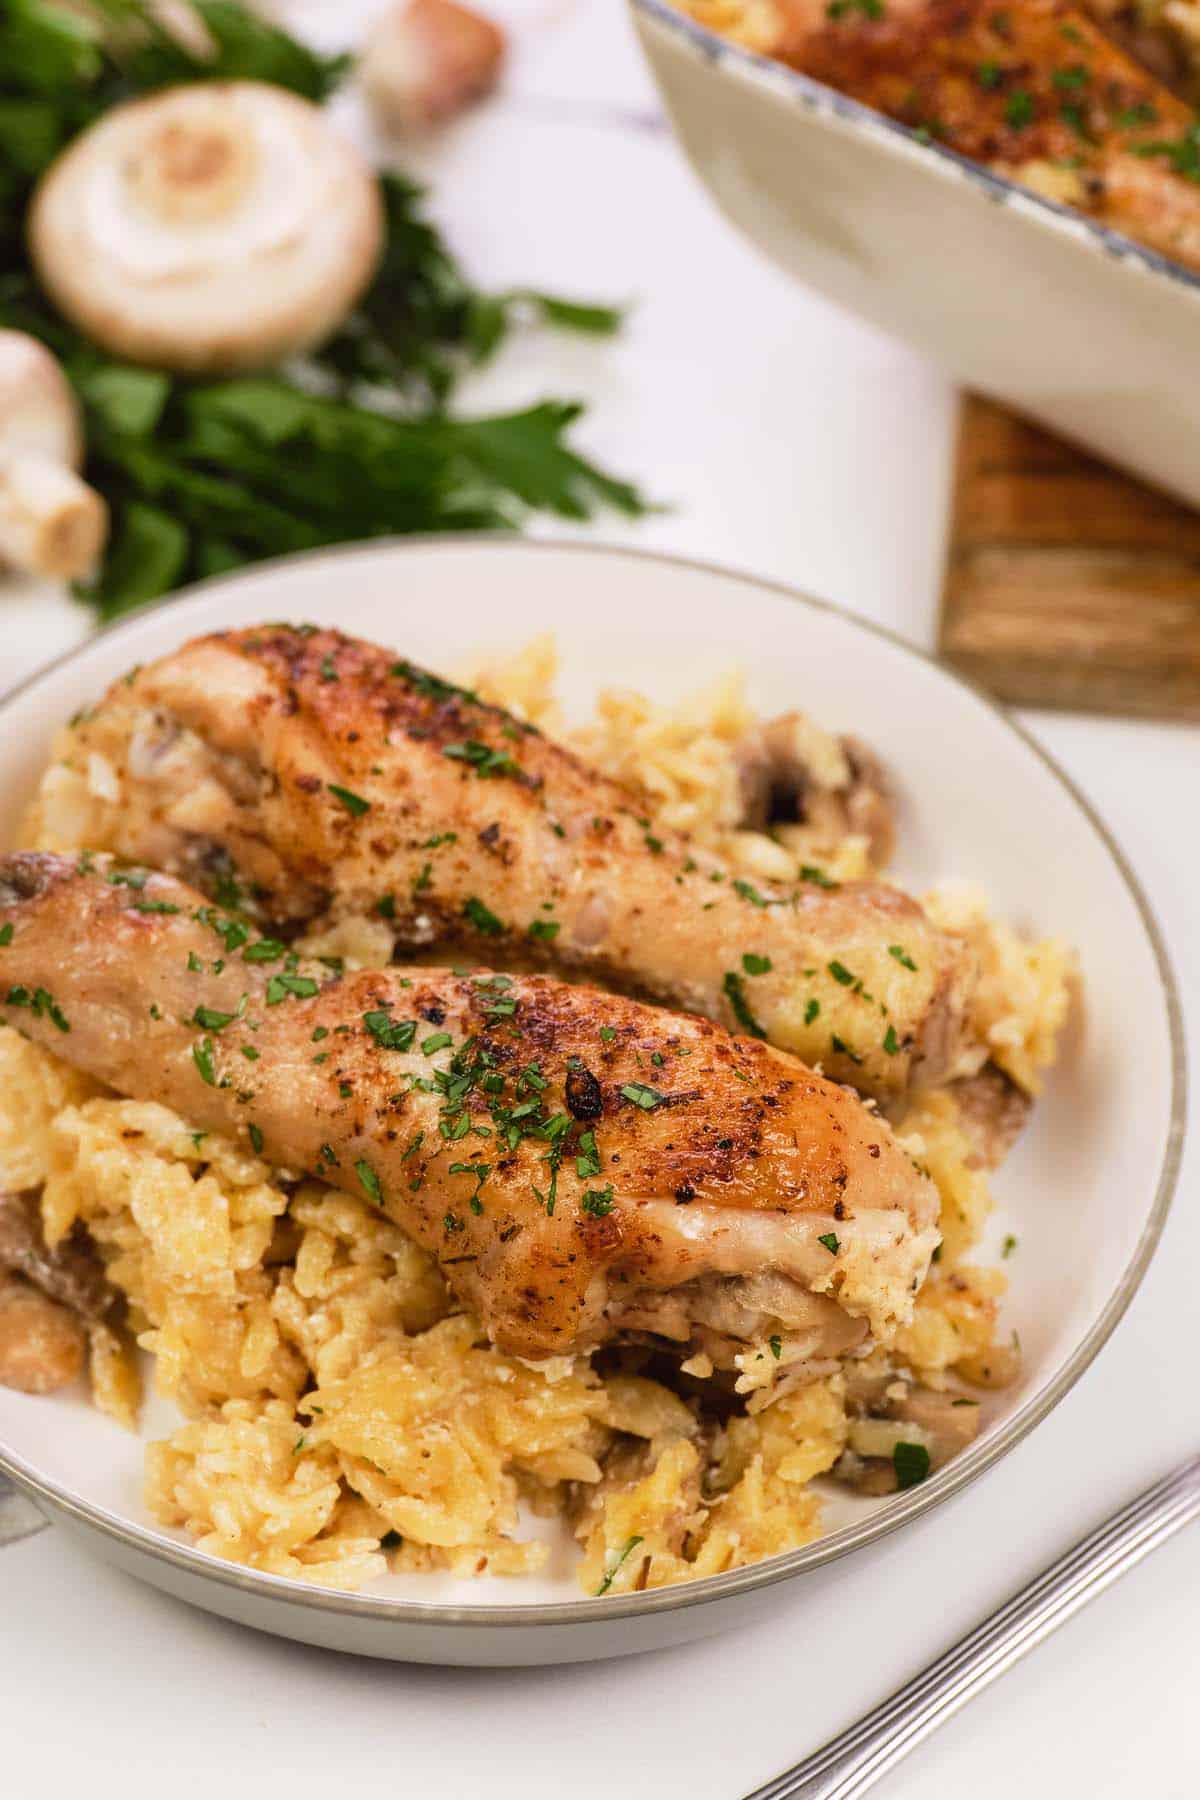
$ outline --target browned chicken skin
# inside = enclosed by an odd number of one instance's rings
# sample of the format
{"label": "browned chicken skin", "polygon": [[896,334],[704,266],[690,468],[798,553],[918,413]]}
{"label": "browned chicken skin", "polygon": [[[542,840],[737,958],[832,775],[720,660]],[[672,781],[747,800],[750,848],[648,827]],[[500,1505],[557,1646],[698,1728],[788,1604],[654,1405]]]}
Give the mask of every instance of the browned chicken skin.
{"label": "browned chicken skin", "polygon": [[[746,9],[747,25],[734,31],[789,65],[921,131],[937,142],[1066,202],[1187,266],[1200,269],[1200,135],[1193,110],[1093,21],[1086,10],[1061,0],[1024,0],[1010,7],[990,0],[771,0],[767,11]],[[729,9],[705,0],[686,0],[687,10],[725,30],[730,28]],[[763,36],[762,19],[774,21]]]}
{"label": "browned chicken skin", "polygon": [[19,853],[0,861],[0,997],[4,1021],[125,1094],[168,1104],[197,1126],[236,1135],[280,1167],[306,1171],[379,1205],[436,1257],[451,1286],[502,1348],[531,1358],[586,1349],[629,1331],[731,1356],[774,1332],[788,1335],[788,1356],[817,1372],[872,1332],[883,1339],[908,1312],[936,1243],[937,1194],[867,1104],[784,1054],[701,1021],[535,975],[514,978],[419,968],[335,977],[211,907],[178,880],[98,859]]}
{"label": "browned chicken skin", "polygon": [[634,797],[534,730],[384,650],[322,630],[273,626],[204,638],[122,680],[76,727],[73,753],[83,764],[98,755],[121,783],[94,840],[129,858],[173,870],[218,895],[235,878],[263,921],[276,931],[358,915],[387,918],[398,948],[464,940],[487,961],[520,959],[569,969],[768,1039],[870,1094],[886,1097],[943,1077],[959,1056],[974,967],[964,943],[936,929],[918,904],[895,888],[863,883],[838,887],[817,876],[790,889],[753,884],[648,819]]}

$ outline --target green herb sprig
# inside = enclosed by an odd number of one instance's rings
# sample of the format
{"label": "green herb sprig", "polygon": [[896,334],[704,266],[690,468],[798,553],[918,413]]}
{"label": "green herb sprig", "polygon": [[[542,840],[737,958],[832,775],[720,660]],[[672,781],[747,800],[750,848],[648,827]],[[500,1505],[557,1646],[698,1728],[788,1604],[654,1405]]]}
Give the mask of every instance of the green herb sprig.
{"label": "green herb sprig", "polygon": [[511,330],[529,321],[597,335],[618,329],[619,312],[521,289],[493,296],[473,287],[424,213],[421,190],[397,174],[381,177],[386,221],[385,247],[375,281],[334,337],[302,365],[250,377],[196,382],[110,359],[61,318],[38,289],[25,244],[25,211],[34,183],[68,142],[116,103],[181,81],[251,79],[273,82],[317,103],[329,96],[346,70],[346,58],[323,58],[232,0],[193,0],[214,49],[206,58],[178,43],[142,0],[97,0],[89,16],[59,9],[49,0],[0,0],[0,325],[32,333],[58,355],[83,405],[88,449],[85,476],[107,498],[114,518],[111,542],[96,579],[78,590],[104,620],[114,618],[187,582],[272,556],[381,535],[518,528],[531,512],[584,520],[604,506],[635,516],[646,506],[634,485],[606,474],[567,442],[581,406],[557,399],[496,417],[454,418],[445,409],[460,376],[492,355]]}

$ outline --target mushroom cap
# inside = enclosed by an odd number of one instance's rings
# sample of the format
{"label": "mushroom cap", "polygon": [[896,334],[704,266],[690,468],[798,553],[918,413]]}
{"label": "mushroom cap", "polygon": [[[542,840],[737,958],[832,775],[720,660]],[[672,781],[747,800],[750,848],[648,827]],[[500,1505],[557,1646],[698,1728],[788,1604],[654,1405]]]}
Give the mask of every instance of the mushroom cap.
{"label": "mushroom cap", "polygon": [[42,177],[30,207],[28,243],[40,280],[60,310],[100,346],[121,357],[187,373],[219,373],[261,367],[314,347],[335,329],[370,281],[382,250],[384,223],[379,186],[367,163],[311,103],[268,83],[242,82],[188,84],[114,108],[75,140]]}

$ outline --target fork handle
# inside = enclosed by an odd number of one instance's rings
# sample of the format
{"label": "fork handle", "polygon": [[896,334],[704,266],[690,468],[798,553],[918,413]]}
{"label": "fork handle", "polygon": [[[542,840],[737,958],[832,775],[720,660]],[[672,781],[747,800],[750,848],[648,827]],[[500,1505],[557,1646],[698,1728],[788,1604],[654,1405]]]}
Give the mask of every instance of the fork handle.
{"label": "fork handle", "polygon": [[1200,1514],[1200,1461],[1199,1457],[1156,1484],[1089,1535],[921,1673],[851,1727],[788,1771],[755,1791],[747,1800],[857,1800],[936,1728],[1140,1560]]}

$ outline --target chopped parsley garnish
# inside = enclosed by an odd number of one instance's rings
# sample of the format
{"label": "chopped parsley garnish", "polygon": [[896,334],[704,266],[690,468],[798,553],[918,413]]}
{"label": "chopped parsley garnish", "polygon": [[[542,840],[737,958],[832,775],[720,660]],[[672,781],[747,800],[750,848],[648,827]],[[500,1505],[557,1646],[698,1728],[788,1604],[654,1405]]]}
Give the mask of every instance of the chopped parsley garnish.
{"label": "chopped parsley garnish", "polygon": [[1031,124],[1035,116],[1035,105],[1032,97],[1025,89],[1014,89],[1007,102],[1004,114],[1005,122],[1014,129],[1022,129]]}
{"label": "chopped parsley garnish", "polygon": [[211,1038],[205,1037],[193,1045],[192,1054],[195,1065],[202,1079],[210,1086],[217,1086],[213,1064],[213,1046]]}
{"label": "chopped parsley garnish", "polygon": [[65,1033],[70,1031],[70,1025],[62,1011],[45,988],[39,987],[30,995],[29,990],[21,985],[10,988],[6,996],[6,1004],[21,1007],[29,1006],[37,1017],[48,1016],[56,1028]]}
{"label": "chopped parsley garnish", "polygon": [[578,1153],[576,1157],[576,1172],[580,1179],[586,1179],[599,1175],[601,1171],[601,1162],[596,1143],[594,1130],[587,1130],[581,1134],[578,1143]]}
{"label": "chopped parsley garnish", "polygon": [[326,784],[328,792],[336,798],[350,814],[356,817],[360,817],[370,810],[370,802],[350,790],[335,784]]}
{"label": "chopped parsley garnish", "polygon": [[840,1249],[840,1241],[835,1233],[831,1232],[819,1236],[817,1241],[827,1249],[831,1255],[837,1255]]}
{"label": "chopped parsley garnish", "polygon": [[450,744],[442,746],[442,753],[445,757],[460,761],[474,768],[476,774],[480,779],[495,778],[519,772],[519,766],[507,751],[497,750],[478,740],[471,739],[464,742]]}
{"label": "chopped parsley garnish", "polygon": [[638,1082],[631,1082],[623,1085],[620,1090],[621,1095],[642,1110],[653,1110],[666,1101],[667,1096],[651,1086]]}
{"label": "chopped parsley garnish", "polygon": [[471,895],[463,905],[463,916],[477,931],[486,936],[499,936],[504,934],[506,928],[502,921],[477,897]]}
{"label": "chopped parsley garnish", "polygon": [[443,1228],[447,1235],[465,1230],[465,1221],[453,1212],[447,1211],[443,1219]]}
{"label": "chopped parsley garnish", "polygon": [[981,87],[989,91],[994,90],[999,87],[1003,79],[1003,68],[996,60],[989,60],[979,65],[976,72],[977,79]]}
{"label": "chopped parsley garnish", "polygon": [[814,998],[810,998],[806,1005],[804,1017],[804,1023],[807,1025],[811,1024],[820,1014],[820,1002]]}
{"label": "chopped parsley garnish", "polygon": [[406,660],[399,660],[391,666],[390,673],[394,677],[402,680],[417,693],[440,702],[455,698],[460,698],[477,705],[482,704],[479,695],[472,690],[455,685],[416,667]]}
{"label": "chopped parsley garnish", "polygon": [[645,832],[644,841],[648,849],[654,854],[661,854],[664,847],[662,840],[649,832]]}
{"label": "chopped parsley garnish", "polygon": [[898,944],[888,945],[888,954],[908,970],[915,972],[917,969],[917,965],[902,946]]}
{"label": "chopped parsley garnish", "polygon": [[382,1191],[378,1177],[369,1163],[364,1159],[360,1159],[355,1162],[354,1168],[363,1189],[370,1199],[377,1205],[382,1205]]}
{"label": "chopped parsley garnish", "polygon": [[477,1216],[481,1215],[484,1209],[480,1197],[480,1192],[491,1170],[491,1164],[480,1162],[456,1162],[449,1166],[448,1174],[467,1174],[472,1176],[477,1184],[469,1202],[470,1211]]}
{"label": "chopped parsley garnish", "polygon": [[1064,102],[1060,107],[1060,115],[1063,120],[1080,138],[1090,141],[1090,134],[1087,116],[1084,106],[1077,102]]}
{"label": "chopped parsley garnish", "polygon": [[602,1026],[600,1030],[599,1034],[602,1041],[609,1043],[615,1040],[617,1034],[615,1030],[608,1026]]}
{"label": "chopped parsley garnish", "polygon": [[930,1457],[928,1449],[924,1445],[899,1441],[894,1446],[892,1459],[899,1489],[905,1489],[921,1483],[930,1473]]}
{"label": "chopped parsley garnish", "polygon": [[368,1032],[381,1048],[394,1051],[407,1051],[414,1041],[418,1026],[415,1020],[395,1021],[385,1009],[369,1011],[363,1015],[363,1022]]}
{"label": "chopped parsley garnish", "polygon": [[853,973],[839,961],[834,959],[827,966],[828,972],[840,985],[849,987],[853,985],[856,979]]}
{"label": "chopped parsley garnish", "polygon": [[414,897],[430,886],[432,864],[426,860],[413,882],[411,891]]}
{"label": "chopped parsley garnish", "polygon": [[834,1053],[843,1055],[856,1065],[861,1064],[863,1060],[862,1056],[849,1047],[837,1034],[831,1034],[831,1048]]}
{"label": "chopped parsley garnish", "polygon": [[1079,64],[1053,72],[1052,83],[1061,90],[1076,90],[1087,84],[1090,79],[1090,70]]}
{"label": "chopped parsley garnish", "polygon": [[422,1041],[420,1047],[423,1055],[429,1056],[453,1043],[453,1036],[448,1032],[442,1031],[430,1035]]}
{"label": "chopped parsley garnish", "polygon": [[601,1597],[608,1592],[619,1570],[636,1547],[645,1540],[639,1535],[632,1535],[617,1554],[596,1590],[596,1597]]}
{"label": "chopped parsley garnish", "polygon": [[134,903],[133,910],[143,914],[162,915],[170,915],[177,914],[182,910],[180,906],[171,902],[149,900],[144,902],[140,900]]}
{"label": "chopped parsley garnish", "polygon": [[10,944],[12,941],[14,930],[13,922],[9,921],[0,930],[0,947],[4,947]]}
{"label": "chopped parsley garnish", "polygon": [[755,888],[751,883],[743,879],[735,879],[732,884],[735,891],[740,897],[756,907],[765,908],[770,904]]}
{"label": "chopped parsley garnish", "polygon": [[861,13],[865,17],[872,20],[879,20],[885,16],[885,8],[882,0],[829,0],[826,10],[828,18],[836,20],[849,16],[853,12]]}
{"label": "chopped parsley garnish", "polygon": [[241,1048],[241,1053],[245,1059],[252,1061],[256,1061],[260,1059],[260,1053],[258,1049],[251,1045],[243,1045]]}
{"label": "chopped parsley garnish", "polygon": [[1017,1247],[1018,1243],[1018,1239],[1015,1235],[1009,1234],[1004,1237],[1001,1254],[1003,1258],[1007,1259]]}
{"label": "chopped parsley garnish", "polygon": [[744,972],[751,976],[758,976],[770,972],[772,968],[772,962],[770,957],[751,953],[744,953],[742,957],[742,964]]}
{"label": "chopped parsley garnish", "polygon": [[267,984],[265,999],[268,1006],[280,1003],[289,995],[300,998],[314,997],[319,991],[319,984],[312,978],[284,972],[272,975]]}
{"label": "chopped parsley garnish", "polygon": [[1130,146],[1139,157],[1163,156],[1168,160],[1177,174],[1194,183],[1200,183],[1200,121],[1189,127],[1178,140],[1161,140]]}
{"label": "chopped parsley garnish", "polygon": [[264,1140],[261,1130],[256,1124],[252,1123],[248,1127],[248,1134],[255,1153],[261,1155]]}
{"label": "chopped parsley garnish", "polygon": [[310,1041],[319,1042],[329,1035],[328,1028],[318,1025],[312,1032]]}
{"label": "chopped parsley garnish", "polygon": [[883,1048],[886,1054],[890,1056],[896,1055],[900,1048],[900,1041],[893,1025],[889,1024],[885,1033],[883,1041]]}
{"label": "chopped parsley garnish", "polygon": [[580,1203],[582,1211],[590,1216],[598,1218],[605,1217],[612,1212],[614,1205],[613,1189],[611,1184],[602,1190],[589,1190],[584,1193]]}
{"label": "chopped parsley garnish", "polygon": [[219,1032],[233,1022],[239,1014],[223,1012],[203,1006],[197,1006],[190,1022],[206,1031]]}
{"label": "chopped parsley garnish", "polygon": [[814,865],[801,865],[799,872],[800,880],[827,889],[837,889],[840,885],[837,881],[832,879],[821,869]]}
{"label": "chopped parsley garnish", "polygon": [[528,935],[536,941],[550,942],[554,940],[562,927],[558,921],[543,919],[535,919],[528,928]]}
{"label": "chopped parsley garnish", "polygon": [[107,877],[108,884],[115,886],[127,886],[136,890],[143,889],[148,878],[147,871],[113,871]]}
{"label": "chopped parsley garnish", "polygon": [[747,1034],[759,1039],[765,1039],[766,1032],[755,1017],[746,999],[741,977],[736,972],[730,971],[724,975],[723,987],[731,1009],[738,1023]]}
{"label": "chopped parsley garnish", "polygon": [[396,906],[394,893],[387,893],[377,901],[375,910],[379,916],[389,920],[394,919],[396,915]]}
{"label": "chopped parsley garnish", "polygon": [[280,941],[269,937],[265,937],[247,946],[243,951],[243,960],[251,964],[264,963],[277,960],[286,955],[286,945]]}
{"label": "chopped parsley garnish", "polygon": [[226,952],[230,954],[247,942],[250,935],[249,929],[241,920],[224,917],[213,909],[208,907],[199,909],[194,916],[196,920],[212,929],[223,941]]}

